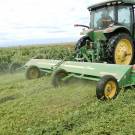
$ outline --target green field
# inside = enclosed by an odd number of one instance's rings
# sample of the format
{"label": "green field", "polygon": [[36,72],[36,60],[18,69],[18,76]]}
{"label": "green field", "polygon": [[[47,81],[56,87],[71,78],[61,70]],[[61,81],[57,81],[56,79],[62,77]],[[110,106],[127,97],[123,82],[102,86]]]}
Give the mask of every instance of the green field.
{"label": "green field", "polygon": [[[135,135],[135,88],[122,89],[116,99],[114,100],[101,101],[96,98],[96,86],[97,82],[84,80],[75,79],[73,78],[69,80],[68,84],[58,88],[54,88],[51,84],[51,75],[43,76],[40,78],[31,80],[27,80],[24,75],[24,73],[12,74],[8,74],[7,68],[11,62],[16,62],[22,64],[22,65],[32,57],[39,53],[47,59],[62,59],[68,55],[67,45],[60,46],[56,45],[56,46],[25,47],[11,48],[6,48],[0,49],[0,60],[1,64],[0,73],[0,135],[62,135],[79,135],[83,134],[88,135]],[[75,49],[73,44],[71,52]]]}

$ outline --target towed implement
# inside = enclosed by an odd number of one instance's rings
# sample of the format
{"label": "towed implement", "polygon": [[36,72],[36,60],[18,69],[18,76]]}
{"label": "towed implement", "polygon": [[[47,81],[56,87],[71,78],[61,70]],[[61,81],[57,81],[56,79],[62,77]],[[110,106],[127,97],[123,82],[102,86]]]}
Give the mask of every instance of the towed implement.
{"label": "towed implement", "polygon": [[[123,88],[129,86],[135,85],[135,66],[133,65],[125,65],[111,64],[107,64],[107,62],[101,63],[83,62],[84,57],[88,52],[89,54],[89,50],[87,50],[84,54],[85,47],[87,44],[86,45],[74,53],[69,55],[69,56],[62,61],[58,60],[37,59],[37,57],[33,58],[29,61],[23,66],[19,68],[17,67],[16,69],[16,66],[20,66],[16,63],[12,64],[10,67],[10,71],[18,72],[20,69],[25,68],[25,75],[27,79],[30,79],[39,78],[41,74],[41,72],[45,72],[47,74],[51,74],[51,78],[52,84],[54,87],[58,87],[62,85],[69,79],[72,77],[82,79],[92,80],[98,82],[96,89],[97,98],[100,99],[102,98],[107,99],[109,98],[114,99],[117,95],[119,91],[119,88]],[[76,57],[80,54],[82,54],[82,58],[80,58]]]}
{"label": "towed implement", "polygon": [[89,6],[88,9],[90,11],[91,17],[90,26],[81,25],[77,24],[74,26],[80,26],[88,28],[88,30],[83,29],[83,31],[79,34],[83,35],[87,35],[81,38],[78,42],[75,47],[75,53],[71,54],[67,57],[61,61],[59,60],[52,60],[42,59],[40,55],[28,61],[24,66],[20,67],[17,63],[11,64],[10,69],[11,73],[18,72],[19,69],[25,68],[25,75],[27,79],[32,79],[40,77],[41,72],[45,72],[47,74],[51,74],[52,86],[57,87],[63,85],[66,81],[72,77],[90,80],[97,81],[96,93],[98,99],[104,98],[105,99],[114,99],[119,92],[119,88],[135,85],[135,65],[131,65],[134,59],[134,45],[135,41],[134,34],[134,4],[135,4],[134,0],[110,0],[95,5]]}

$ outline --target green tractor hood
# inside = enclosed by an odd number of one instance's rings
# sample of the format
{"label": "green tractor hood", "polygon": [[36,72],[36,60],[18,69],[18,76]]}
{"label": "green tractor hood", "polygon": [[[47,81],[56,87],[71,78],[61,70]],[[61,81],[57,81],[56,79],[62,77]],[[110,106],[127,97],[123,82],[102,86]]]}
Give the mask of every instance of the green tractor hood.
{"label": "green tractor hood", "polygon": [[114,27],[109,27],[103,30],[95,30],[95,31],[92,29],[85,30],[80,33],[80,35],[88,35],[92,41],[99,40],[107,40],[106,36],[105,35],[105,34],[114,32],[115,30],[120,29],[121,29],[130,35],[131,35],[130,31],[124,26],[112,26]]}

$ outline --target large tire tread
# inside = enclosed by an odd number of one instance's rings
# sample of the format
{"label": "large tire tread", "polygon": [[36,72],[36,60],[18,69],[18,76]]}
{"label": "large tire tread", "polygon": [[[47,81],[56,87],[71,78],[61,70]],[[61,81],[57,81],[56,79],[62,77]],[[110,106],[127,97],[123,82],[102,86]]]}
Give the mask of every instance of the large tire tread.
{"label": "large tire tread", "polygon": [[58,87],[58,83],[57,85],[56,80],[58,74],[63,73],[66,75],[64,76],[68,76],[68,75],[67,71],[61,68],[56,69],[52,74],[51,77],[51,82],[54,87]]}
{"label": "large tire tread", "polygon": [[25,77],[28,79],[35,79],[35,78],[31,78],[29,75],[30,70],[33,68],[37,69],[38,73],[37,77],[36,78],[39,78],[40,76],[40,71],[38,67],[34,65],[30,65],[27,69],[26,67],[25,73]]}
{"label": "large tire tread", "polygon": [[115,99],[118,93],[118,83],[115,77],[111,75],[106,75],[102,77],[99,81],[96,88],[96,94],[98,99],[109,99],[105,96],[104,92],[106,84],[110,81],[113,81],[116,85],[116,91],[113,97],[111,98],[114,99]]}
{"label": "large tire tread", "polygon": [[16,70],[15,66],[16,67],[18,68],[22,66],[18,63],[11,63],[9,67],[9,73],[12,74],[20,72],[18,71],[14,71]]}
{"label": "large tire tread", "polygon": [[78,41],[75,47],[75,51],[76,51],[82,47],[86,44],[86,40],[90,40],[89,36],[87,35],[82,37],[78,40]]}
{"label": "large tire tread", "polygon": [[127,34],[125,33],[119,33],[119,34],[112,36],[109,40],[107,44],[106,51],[106,59],[107,63],[114,64],[116,64],[115,60],[114,56],[115,58],[114,54],[115,56],[115,49],[118,43],[121,39],[125,39],[125,38],[129,40],[131,44],[132,48],[132,58],[129,64],[129,65],[132,64],[133,59],[134,55],[133,57],[134,53],[134,47],[132,38]]}

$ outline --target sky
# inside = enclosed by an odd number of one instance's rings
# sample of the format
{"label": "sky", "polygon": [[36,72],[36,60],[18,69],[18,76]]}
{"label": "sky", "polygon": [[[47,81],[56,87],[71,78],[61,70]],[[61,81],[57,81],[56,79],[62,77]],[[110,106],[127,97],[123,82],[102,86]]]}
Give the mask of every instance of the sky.
{"label": "sky", "polygon": [[74,24],[81,24],[89,26],[90,18],[90,14],[88,10],[87,11],[87,7],[91,5],[103,1],[101,0],[95,0],[97,1],[91,0],[0,0],[0,47],[18,46],[23,45],[29,45],[57,43],[70,42],[74,42],[78,41],[81,36],[80,33],[82,31],[82,27],[74,27]]}

